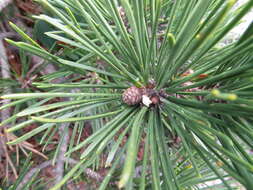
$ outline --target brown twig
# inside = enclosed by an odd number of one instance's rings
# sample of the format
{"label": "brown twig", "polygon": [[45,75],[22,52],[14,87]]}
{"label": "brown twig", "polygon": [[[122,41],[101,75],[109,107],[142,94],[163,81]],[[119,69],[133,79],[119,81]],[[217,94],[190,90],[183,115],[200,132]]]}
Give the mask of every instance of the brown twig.
{"label": "brown twig", "polygon": [[16,33],[12,32],[3,32],[1,33],[0,34],[0,38],[1,40],[5,38],[18,38],[18,35]]}
{"label": "brown twig", "polygon": [[[51,161],[46,161],[30,170],[24,177],[20,184],[18,185],[17,190],[22,190],[22,189],[26,183],[27,184],[29,181],[33,176],[34,175],[41,170],[47,167],[52,165],[52,161],[50,160]],[[100,182],[103,180],[103,177],[99,174],[92,170],[88,168],[85,170],[86,175],[91,178]],[[72,165],[76,164],[79,162],[75,160],[70,158],[63,158],[62,160],[63,162],[67,162]]]}
{"label": "brown twig", "polygon": [[52,163],[52,161],[47,161],[45,162],[44,162],[36,167],[32,169],[28,172],[20,183],[17,187],[17,190],[22,190],[23,186],[33,177],[33,175],[42,169],[43,169],[51,165]]}

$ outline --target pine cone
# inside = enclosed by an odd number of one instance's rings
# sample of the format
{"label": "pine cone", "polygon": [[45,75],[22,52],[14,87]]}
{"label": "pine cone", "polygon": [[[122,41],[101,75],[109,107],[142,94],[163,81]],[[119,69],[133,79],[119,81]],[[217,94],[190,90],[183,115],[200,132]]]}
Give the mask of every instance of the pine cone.
{"label": "pine cone", "polygon": [[142,98],[142,93],[141,89],[138,88],[134,86],[131,87],[125,90],[122,96],[123,102],[129,105],[135,105],[141,102]]}

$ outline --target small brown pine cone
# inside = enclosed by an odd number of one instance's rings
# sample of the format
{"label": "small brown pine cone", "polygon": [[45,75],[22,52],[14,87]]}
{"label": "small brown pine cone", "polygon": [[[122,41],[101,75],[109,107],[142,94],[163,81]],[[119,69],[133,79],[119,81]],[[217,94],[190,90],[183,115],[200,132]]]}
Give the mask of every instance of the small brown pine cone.
{"label": "small brown pine cone", "polygon": [[122,98],[123,102],[129,105],[135,105],[141,102],[142,98],[142,93],[141,89],[138,88],[134,86],[131,87],[125,90],[122,96]]}

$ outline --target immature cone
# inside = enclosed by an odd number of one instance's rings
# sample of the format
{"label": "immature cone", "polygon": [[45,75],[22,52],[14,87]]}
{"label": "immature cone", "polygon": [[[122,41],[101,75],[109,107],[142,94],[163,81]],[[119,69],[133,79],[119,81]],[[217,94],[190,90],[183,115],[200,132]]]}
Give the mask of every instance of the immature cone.
{"label": "immature cone", "polygon": [[125,90],[122,96],[123,102],[129,105],[135,105],[141,102],[142,98],[142,93],[141,89],[138,88],[134,86],[131,87]]}

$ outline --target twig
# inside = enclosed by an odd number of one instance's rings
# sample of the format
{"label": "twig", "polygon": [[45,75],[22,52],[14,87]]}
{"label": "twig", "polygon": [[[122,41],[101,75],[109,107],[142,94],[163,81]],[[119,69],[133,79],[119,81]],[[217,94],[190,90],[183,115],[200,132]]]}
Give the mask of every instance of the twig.
{"label": "twig", "polygon": [[[65,154],[67,150],[69,139],[69,127],[70,123],[62,123],[59,128],[59,132],[60,136],[62,135],[61,143],[60,146],[60,150],[57,158],[56,169],[56,175],[55,184],[59,183],[62,179],[64,174],[64,164]],[[74,93],[75,93],[76,89],[72,89],[71,92]],[[66,101],[71,100],[68,98],[63,99]],[[59,79],[62,80],[64,80],[64,78]]]}
{"label": "twig", "polygon": [[18,38],[18,35],[16,33],[12,32],[2,32],[4,33],[0,33],[0,38],[1,40],[5,38]]}
{"label": "twig", "polygon": [[17,187],[17,190],[22,190],[23,186],[32,178],[34,174],[38,172],[38,171],[47,167],[51,165],[52,163],[52,161],[48,161],[44,162],[36,167],[32,169],[28,172],[20,183]]}
{"label": "twig", "polygon": [[[22,189],[29,181],[33,176],[34,174],[47,167],[52,165],[52,161],[50,160],[51,161],[46,161],[30,170],[24,177],[20,184],[18,185],[16,190],[22,190]],[[94,179],[100,182],[103,180],[103,177],[99,174],[88,168],[85,170],[86,175],[93,179]],[[62,160],[63,162],[67,162],[72,165],[76,164],[79,162],[75,160],[70,158],[63,158]]]}
{"label": "twig", "polygon": [[62,179],[64,174],[64,165],[65,153],[66,153],[69,140],[69,134],[68,130],[69,126],[69,123],[64,123],[60,125],[59,130],[59,134],[62,135],[61,143],[60,146],[60,150],[57,158],[56,169],[56,175],[55,184],[59,183]]}
{"label": "twig", "polygon": [[40,66],[44,63],[44,60],[41,58],[35,55],[32,55],[31,58],[31,60],[33,64],[32,68],[27,72],[27,76],[31,76],[34,71]]}
{"label": "twig", "polygon": [[[62,180],[64,172],[64,162],[66,161],[65,152],[66,154],[69,138],[69,133],[68,129],[69,127],[69,123],[63,123],[59,128],[59,133],[60,135],[63,134],[61,148],[60,146],[60,151],[58,157],[56,168],[56,176],[55,184],[59,183]],[[93,179],[94,179],[99,182],[103,181],[103,177],[99,174],[88,168],[85,171],[86,175]],[[81,90],[77,89],[73,89],[72,88],[71,93],[75,93]],[[69,98],[66,98],[65,101],[69,100]],[[61,82],[62,82],[63,78],[60,78]]]}
{"label": "twig", "polygon": [[[6,148],[6,146],[4,146],[4,150],[7,162],[10,166],[13,172],[16,179],[18,178],[18,174],[17,173],[16,168],[13,163],[10,157]],[[8,172],[6,172],[6,175],[8,179]]]}
{"label": "twig", "polygon": [[1,0],[0,5],[0,13],[2,10],[3,9],[9,4],[12,3],[12,0]]}
{"label": "twig", "polygon": [[[64,170],[65,154],[66,153],[69,139],[69,130],[68,132],[69,127],[69,123],[65,123],[61,124],[58,130],[60,136],[62,136],[61,140],[60,149],[57,157],[56,168],[56,175],[55,184],[59,183],[62,179],[64,174]],[[63,82],[66,79],[63,77],[59,79],[59,83]],[[67,98],[63,99],[66,101],[70,99]]]}

